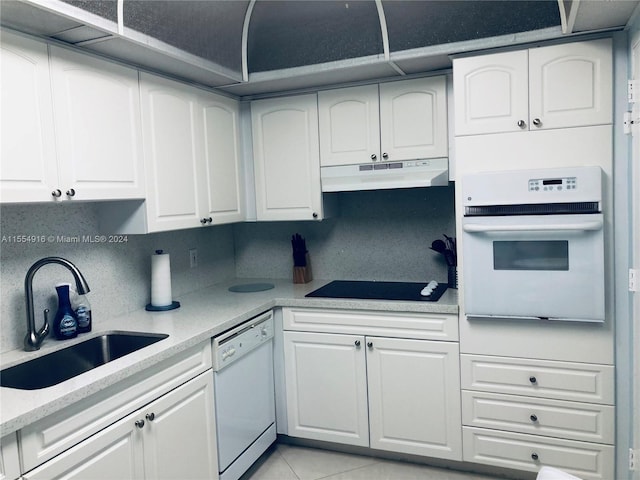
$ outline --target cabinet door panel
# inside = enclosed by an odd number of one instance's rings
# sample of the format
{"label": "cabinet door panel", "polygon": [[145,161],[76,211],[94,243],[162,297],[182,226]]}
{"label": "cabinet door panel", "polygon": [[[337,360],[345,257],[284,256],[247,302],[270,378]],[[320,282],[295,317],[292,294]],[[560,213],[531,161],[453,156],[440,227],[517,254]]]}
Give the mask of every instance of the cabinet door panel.
{"label": "cabinet door panel", "polygon": [[364,348],[364,340],[363,336],[291,332],[286,331],[284,335],[285,375],[288,415],[288,431],[291,436],[362,446],[369,446],[367,402],[366,371]]}
{"label": "cabinet door panel", "polygon": [[317,101],[316,94],[268,100],[260,100],[252,103],[252,126],[256,183],[256,207],[258,220],[309,220],[322,217],[320,178]]}
{"label": "cabinet door panel", "polygon": [[379,97],[377,84],[366,86],[324,91],[318,93],[321,166],[328,166],[370,163],[372,154],[380,161],[380,138]]}
{"label": "cabinet door panel", "polygon": [[539,128],[533,122],[530,129],[543,128],[558,128],[604,124],[612,123],[612,50],[610,38],[593,41],[573,43],[535,49],[531,49],[529,54],[530,64],[529,72],[530,78],[530,105],[531,121],[538,118],[541,122]]}
{"label": "cabinet door panel", "polygon": [[[455,135],[469,135],[489,133],[517,131],[527,127],[526,123],[529,117],[528,112],[528,51],[515,51],[474,57],[455,59],[453,63],[453,77],[455,97]],[[519,120],[524,122],[524,128],[518,125]]]}
{"label": "cabinet door panel", "polygon": [[406,160],[421,158],[446,157],[448,152],[446,88],[445,77],[444,76],[380,84],[380,120],[382,161]]}
{"label": "cabinet door panel", "polygon": [[17,433],[13,433],[0,438],[0,480],[12,480],[20,478],[20,457],[18,448]]}
{"label": "cabinet door panel", "polygon": [[217,478],[218,471],[216,457],[216,448],[213,394],[213,374],[208,371],[157,400],[144,409],[138,418],[145,420],[144,432],[145,470],[147,478],[160,480],[207,479]]}
{"label": "cabinet door panel", "polygon": [[48,57],[46,44],[2,31],[0,46],[1,115],[0,186],[0,201],[5,202],[22,202],[49,201],[53,198],[51,192],[58,187],[58,173],[56,159]]}
{"label": "cabinet door panel", "polygon": [[156,231],[194,227],[199,226],[198,203],[199,193],[197,180],[197,160],[196,99],[191,90],[180,84],[141,73],[142,108],[146,175],[147,183],[147,199],[148,231]]}
{"label": "cabinet door panel", "polygon": [[458,345],[454,343],[367,337],[367,345],[373,345],[367,349],[367,369],[368,373],[371,440],[371,447],[391,451],[458,460],[462,459],[461,423],[459,379]]}
{"label": "cabinet door panel", "polygon": [[145,474],[143,464],[142,432],[134,426],[135,419],[134,415],[130,415],[59,455],[37,468],[22,476],[26,480],[76,479],[81,480],[108,480],[119,479],[126,480],[143,479]]}
{"label": "cabinet door panel", "polygon": [[203,216],[212,218],[214,224],[218,224],[242,221],[244,217],[242,198],[244,193],[239,165],[240,161],[239,128],[239,107],[236,101],[215,95],[202,95],[199,99],[204,140],[203,153],[205,171],[199,177],[206,183],[200,187],[205,194],[202,208]]}
{"label": "cabinet door panel", "polygon": [[60,180],[63,193],[72,187],[76,192],[73,198],[86,200],[144,198],[144,190],[138,71],[85,55],[79,54],[51,45],[51,72],[55,123],[60,162]]}

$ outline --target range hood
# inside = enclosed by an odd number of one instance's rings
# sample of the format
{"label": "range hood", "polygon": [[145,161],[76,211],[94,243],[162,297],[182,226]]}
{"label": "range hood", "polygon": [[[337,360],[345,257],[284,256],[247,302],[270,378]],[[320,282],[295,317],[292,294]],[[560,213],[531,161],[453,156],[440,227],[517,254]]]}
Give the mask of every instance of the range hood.
{"label": "range hood", "polygon": [[448,185],[448,158],[433,158],[402,161],[372,163],[356,165],[349,165],[321,167],[322,192],[328,192],[371,190],[423,187]]}

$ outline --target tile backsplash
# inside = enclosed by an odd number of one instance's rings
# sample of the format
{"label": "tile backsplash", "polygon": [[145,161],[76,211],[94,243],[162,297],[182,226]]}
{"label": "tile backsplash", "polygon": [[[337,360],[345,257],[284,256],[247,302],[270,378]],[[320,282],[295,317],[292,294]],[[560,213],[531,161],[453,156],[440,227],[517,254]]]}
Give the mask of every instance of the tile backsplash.
{"label": "tile backsplash", "polygon": [[[129,235],[120,242],[101,241],[98,237],[98,208],[92,203],[76,203],[28,205],[3,205],[0,209],[0,352],[21,348],[26,331],[24,281],[27,270],[38,259],[48,256],[60,256],[73,262],[84,275],[91,288],[88,298],[91,303],[95,324],[103,317],[119,315],[142,308],[150,301],[150,258],[155,250],[161,249],[171,254],[172,291],[174,297],[206,287],[234,276],[248,278],[292,278],[291,236],[297,232],[306,238],[314,279],[328,279],[407,281],[447,280],[446,266],[441,256],[429,249],[433,239],[455,234],[453,186],[416,189],[337,193],[339,208],[335,217],[319,222],[251,222],[144,235]],[[42,324],[43,308],[49,308],[53,318],[57,305],[54,285],[60,282],[73,282],[70,273],[59,265],[46,265],[37,272],[34,279],[34,307],[37,327]],[[188,251],[192,247],[198,249],[198,268],[190,269]]]}
{"label": "tile backsplash", "polygon": [[[117,242],[98,241],[90,243],[87,237],[95,238],[99,233],[96,206],[90,203],[33,205],[3,205],[0,209],[0,235],[2,239],[0,246],[0,352],[21,348],[26,331],[24,281],[27,270],[38,259],[49,256],[60,256],[74,263],[85,277],[91,289],[87,297],[91,304],[95,324],[99,323],[101,317],[118,315],[142,308],[150,301],[151,255],[159,248],[171,254],[172,293],[174,297],[205,287],[235,275],[232,226],[221,226],[145,235],[129,235]],[[72,276],[65,268],[58,265],[45,265],[34,276],[34,308],[37,328],[41,327],[44,308],[49,308],[51,320],[57,308],[55,284],[61,282],[73,282]],[[198,248],[198,268],[189,268],[189,248]]]}
{"label": "tile backsplash", "polygon": [[423,281],[428,280],[447,281],[447,268],[442,256],[429,249],[431,242],[437,238],[444,239],[443,234],[455,236],[454,188],[452,184],[445,187],[438,187],[375,191],[347,192],[331,195],[338,195],[339,212],[336,217],[317,222],[273,222],[241,223],[234,225],[236,272],[238,277],[256,277],[291,278],[293,262],[290,239],[293,234],[298,233],[305,237],[314,279],[374,280],[389,281]]}

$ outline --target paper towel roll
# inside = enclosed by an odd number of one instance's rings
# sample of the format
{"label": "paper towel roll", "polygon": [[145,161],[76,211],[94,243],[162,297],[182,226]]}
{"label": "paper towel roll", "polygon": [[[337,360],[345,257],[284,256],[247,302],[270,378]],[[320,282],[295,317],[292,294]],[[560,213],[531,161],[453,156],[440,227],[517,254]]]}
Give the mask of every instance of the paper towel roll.
{"label": "paper towel roll", "polygon": [[159,250],[152,256],[151,263],[151,305],[155,307],[162,307],[172,305],[171,277],[170,266],[170,255]]}

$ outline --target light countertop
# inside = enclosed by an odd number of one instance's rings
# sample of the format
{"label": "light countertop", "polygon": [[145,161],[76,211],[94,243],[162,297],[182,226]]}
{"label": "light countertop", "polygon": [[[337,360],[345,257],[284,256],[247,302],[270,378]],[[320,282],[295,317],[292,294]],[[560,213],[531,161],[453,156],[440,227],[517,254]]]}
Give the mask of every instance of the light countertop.
{"label": "light countertop", "polygon": [[[457,290],[448,289],[437,302],[419,302],[399,301],[305,298],[306,294],[326,284],[328,280],[316,280],[306,284],[292,284],[290,280],[254,279],[242,278],[229,280],[201,290],[176,298],[182,305],[176,310],[160,312],[149,312],[143,309],[128,314],[106,319],[95,312],[92,332],[80,335],[75,339],[62,342],[47,338],[38,352],[11,351],[0,356],[0,365],[5,368],[111,331],[126,331],[170,334],[168,338],[51,387],[35,390],[20,390],[0,387],[0,436],[7,435],[103,389],[213,337],[273,307],[310,307],[428,313],[458,314]],[[235,293],[228,290],[228,286],[259,282],[273,283],[275,288],[259,292],[247,293]]]}

